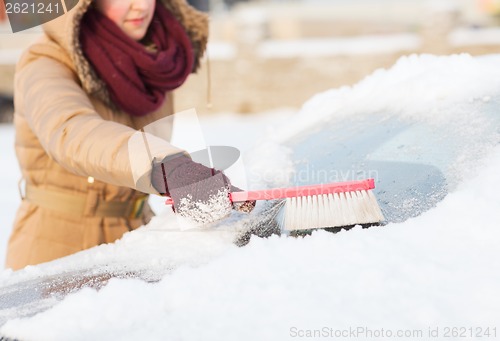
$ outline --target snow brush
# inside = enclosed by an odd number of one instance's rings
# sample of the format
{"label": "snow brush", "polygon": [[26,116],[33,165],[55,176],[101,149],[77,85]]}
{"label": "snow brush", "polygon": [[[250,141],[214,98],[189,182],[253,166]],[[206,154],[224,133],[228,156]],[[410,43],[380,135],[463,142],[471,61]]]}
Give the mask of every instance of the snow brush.
{"label": "snow brush", "polygon": [[[230,202],[242,202],[250,200],[271,200],[284,199],[284,214],[281,223],[281,227],[289,231],[348,226],[359,224],[373,224],[383,221],[384,217],[374,195],[371,190],[375,188],[374,178],[364,180],[314,185],[251,191],[234,192],[230,193]],[[174,205],[173,199],[167,199],[166,205]]]}

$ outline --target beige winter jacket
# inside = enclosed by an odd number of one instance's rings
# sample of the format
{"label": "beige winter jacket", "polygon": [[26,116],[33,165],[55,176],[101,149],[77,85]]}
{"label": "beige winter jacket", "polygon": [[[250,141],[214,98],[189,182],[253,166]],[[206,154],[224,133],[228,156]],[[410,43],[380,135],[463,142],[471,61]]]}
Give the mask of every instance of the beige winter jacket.
{"label": "beige winter jacket", "polygon": [[[148,222],[153,214],[147,203],[137,218],[128,218],[129,210],[120,217],[99,216],[94,208],[103,202],[121,202],[131,208],[144,193],[157,193],[148,182],[138,185],[132,174],[128,146],[129,139],[139,129],[155,120],[173,114],[172,95],[168,92],[164,105],[157,111],[144,117],[133,117],[114,109],[104,85],[83,56],[78,39],[79,25],[82,17],[93,0],[83,0],[70,12],[44,25],[44,36],[23,54],[16,68],[14,100],[15,104],[16,153],[26,186],[42,194],[51,193],[52,197],[42,198],[52,201],[54,193],[62,193],[64,197],[79,198],[85,202],[84,214],[72,213],[65,209],[43,205],[39,197],[36,205],[28,198],[23,200],[15,218],[14,227],[8,246],[6,267],[15,269],[52,260],[104,243],[113,242],[127,232]],[[185,0],[162,0],[163,4],[173,12],[187,30],[197,54],[197,65],[206,45],[208,20],[206,16],[186,4]],[[155,140],[155,155],[160,157],[179,152],[177,148],[162,140]]]}

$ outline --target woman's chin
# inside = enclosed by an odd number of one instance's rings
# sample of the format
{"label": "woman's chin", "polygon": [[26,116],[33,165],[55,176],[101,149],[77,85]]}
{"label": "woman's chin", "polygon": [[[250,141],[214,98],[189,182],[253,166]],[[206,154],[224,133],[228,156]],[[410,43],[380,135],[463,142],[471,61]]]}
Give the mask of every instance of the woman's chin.
{"label": "woman's chin", "polygon": [[126,34],[131,38],[136,41],[140,41],[141,40],[145,37],[146,33],[146,30],[142,30],[144,31],[125,31]]}

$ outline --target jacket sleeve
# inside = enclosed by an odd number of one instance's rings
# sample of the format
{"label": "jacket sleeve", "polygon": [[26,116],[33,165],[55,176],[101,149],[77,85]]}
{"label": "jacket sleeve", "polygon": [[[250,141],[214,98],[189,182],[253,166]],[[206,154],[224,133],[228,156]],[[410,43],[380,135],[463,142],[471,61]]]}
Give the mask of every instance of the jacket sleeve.
{"label": "jacket sleeve", "polygon": [[166,141],[152,136],[147,136],[149,153],[148,157],[137,158],[142,165],[133,165],[131,157],[139,149],[129,152],[130,141],[138,133],[134,129],[119,123],[105,120],[99,116],[87,95],[82,89],[76,76],[67,66],[48,57],[40,57],[33,60],[16,72],[15,83],[15,101],[17,114],[23,115],[44,149],[49,156],[69,171],[82,176],[91,176],[98,180],[114,185],[132,188],[147,193],[158,193],[151,185],[147,172],[143,175],[141,180],[133,168],[151,172],[150,156],[160,158],[182,151]]}

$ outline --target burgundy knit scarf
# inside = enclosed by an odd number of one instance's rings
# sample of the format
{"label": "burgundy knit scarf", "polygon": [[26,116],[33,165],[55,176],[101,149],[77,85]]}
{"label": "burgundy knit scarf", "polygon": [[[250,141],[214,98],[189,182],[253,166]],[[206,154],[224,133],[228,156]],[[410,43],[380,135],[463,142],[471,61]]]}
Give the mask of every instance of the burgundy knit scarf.
{"label": "burgundy knit scarf", "polygon": [[82,20],[80,35],[80,40],[84,54],[99,76],[106,84],[112,101],[121,109],[131,115],[138,116],[144,116],[158,109],[163,103],[165,99],[165,93],[182,85],[193,69],[194,59],[194,53],[189,37],[179,22],[161,3],[157,2],[153,18],[147,33],[147,39],[153,43],[157,51],[153,52],[147,50],[145,46],[129,37],[113,22],[95,9],[90,8]]}

